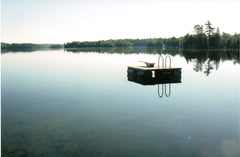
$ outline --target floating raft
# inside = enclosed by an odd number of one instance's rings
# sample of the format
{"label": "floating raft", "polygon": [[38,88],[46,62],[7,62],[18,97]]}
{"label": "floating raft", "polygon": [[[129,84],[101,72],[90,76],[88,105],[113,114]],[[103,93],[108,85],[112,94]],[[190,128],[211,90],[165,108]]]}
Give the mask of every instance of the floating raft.
{"label": "floating raft", "polygon": [[181,68],[179,67],[175,67],[157,66],[152,67],[142,66],[128,66],[128,71],[127,69],[128,75],[128,80],[131,81],[139,83],[145,85],[163,84],[168,83],[180,83],[181,81]]}
{"label": "floating raft", "polygon": [[142,70],[145,71],[167,71],[171,70],[169,71],[176,70],[180,70],[181,72],[181,68],[179,67],[174,67],[160,66],[149,67],[145,66],[128,66],[128,69]]}
{"label": "floating raft", "polygon": [[[128,70],[127,71],[128,75],[128,79],[129,81],[133,81],[141,84],[148,85],[160,84],[169,83],[180,83],[181,81],[181,68],[179,67],[171,67],[171,58],[169,55],[165,56],[165,65],[163,56],[160,55],[158,58],[158,62],[157,66],[154,66],[155,63],[146,62],[144,61],[139,61],[146,64],[146,66],[128,66]],[[167,60],[168,58],[169,60],[169,66],[166,66]],[[158,64],[160,63],[160,59],[162,59],[162,65]]]}

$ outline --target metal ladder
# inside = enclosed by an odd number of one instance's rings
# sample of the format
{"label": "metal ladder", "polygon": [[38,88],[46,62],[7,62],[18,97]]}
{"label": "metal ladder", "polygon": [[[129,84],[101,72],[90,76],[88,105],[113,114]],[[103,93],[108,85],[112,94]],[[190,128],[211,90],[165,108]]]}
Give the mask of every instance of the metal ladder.
{"label": "metal ladder", "polygon": [[160,57],[162,60],[162,68],[167,68],[167,58],[169,58],[169,68],[171,68],[171,57],[168,55],[165,56],[165,66],[164,63],[164,58],[162,56],[161,54],[158,59],[158,70],[160,66],[159,64],[160,62]]}

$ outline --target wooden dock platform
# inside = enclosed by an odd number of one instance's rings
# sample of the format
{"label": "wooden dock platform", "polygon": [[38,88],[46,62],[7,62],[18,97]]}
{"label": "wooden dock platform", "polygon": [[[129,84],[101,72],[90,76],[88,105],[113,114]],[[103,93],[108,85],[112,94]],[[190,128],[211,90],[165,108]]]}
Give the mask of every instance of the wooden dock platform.
{"label": "wooden dock platform", "polygon": [[142,76],[144,75],[146,77],[152,77],[152,73],[154,72],[155,73],[155,77],[159,77],[165,74],[172,75],[181,75],[181,68],[179,67],[167,67],[163,66],[165,67],[159,66],[150,67],[142,66],[128,66],[128,74]]}
{"label": "wooden dock platform", "polygon": [[128,71],[127,69],[128,75],[128,80],[131,81],[137,82],[146,85],[162,84],[166,83],[180,83],[181,81],[181,68],[179,67],[174,67],[156,66],[152,67],[142,66],[128,66]]}
{"label": "wooden dock platform", "polygon": [[[166,83],[175,82],[173,83],[181,82],[181,69],[183,68],[177,67],[172,67],[171,64],[171,58],[169,55],[165,56],[165,65],[164,62],[164,58],[160,55],[158,59],[158,63],[157,66],[154,66],[155,63],[146,62],[144,61],[139,61],[146,64],[146,66],[128,66],[128,71],[127,69],[128,76],[128,80],[139,82],[146,84]],[[169,59],[169,66],[167,66],[167,59]],[[162,59],[162,65],[158,64],[160,63],[160,59]]]}
{"label": "wooden dock platform", "polygon": [[161,66],[148,67],[146,66],[128,66],[128,70],[129,68],[132,69],[140,70],[149,71],[159,71],[174,70],[181,70],[181,68],[179,67],[175,67]]}

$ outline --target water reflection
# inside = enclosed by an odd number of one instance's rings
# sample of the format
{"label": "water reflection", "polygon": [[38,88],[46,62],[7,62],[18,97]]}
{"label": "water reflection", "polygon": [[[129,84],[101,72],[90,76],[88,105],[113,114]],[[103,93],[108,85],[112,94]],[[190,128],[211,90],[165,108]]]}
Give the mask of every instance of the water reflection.
{"label": "water reflection", "polygon": [[[30,53],[6,54],[2,55],[2,156],[117,156],[209,156],[214,157],[239,156],[239,87],[238,89],[239,79],[235,76],[239,73],[240,65],[227,64],[230,62],[223,62],[222,54],[216,55],[220,57],[219,68],[215,75],[207,78],[192,70],[198,57],[194,57],[198,52],[179,52],[175,54],[174,63],[182,63],[182,78],[166,78],[145,80],[128,75],[126,80],[126,66],[140,58],[157,58],[159,55],[115,55],[91,53],[75,53],[58,51]],[[211,52],[209,52],[204,63],[208,64],[215,68],[214,60],[209,58]],[[184,55],[191,59],[187,65]],[[226,58],[230,58],[233,53],[229,52]],[[202,73],[207,68],[202,64]],[[158,98],[158,93],[162,98]]]}
{"label": "water reflection", "polygon": [[195,63],[194,64],[193,70],[197,72],[202,72],[206,74],[208,77],[212,70],[218,70],[220,63],[220,62],[229,61],[233,61],[233,64],[240,64],[239,51],[240,50],[226,50],[228,51],[220,50],[211,51],[209,50],[185,50],[181,52],[180,55],[184,57],[188,63],[191,62]]}
{"label": "water reflection", "polygon": [[227,60],[238,61],[235,63],[240,63],[240,57],[239,50],[237,49],[230,49],[228,50],[224,49],[216,50],[212,49],[207,50],[191,49],[186,50],[180,49],[163,49],[156,47],[136,46],[132,47],[125,47],[105,48],[82,48],[64,49],[65,52],[71,52],[75,53],[86,52],[108,53],[118,53],[125,54],[138,53],[157,54],[168,54],[172,56],[179,55],[179,54],[184,57],[187,61],[191,61],[191,60],[196,58],[199,59],[204,59],[209,58],[212,60],[218,61],[222,60],[223,61]]}
{"label": "water reflection", "polygon": [[[160,86],[158,83],[158,95],[161,99],[164,95],[164,93],[166,97],[169,97],[171,94],[171,85],[169,82],[169,84],[161,84],[161,93],[160,95],[160,90],[159,86]],[[167,90],[167,85],[168,85],[168,93]]]}
{"label": "water reflection", "polygon": [[128,81],[140,84],[145,86],[146,85],[156,85],[157,83],[158,92],[158,96],[161,98],[165,96],[168,97],[171,95],[171,84],[174,83],[181,83],[181,74],[177,75],[172,75],[166,74],[168,75],[163,75],[160,77],[152,77],[148,78],[139,76],[140,75],[136,75],[133,73],[128,73],[127,78],[128,76]]}
{"label": "water reflection", "polygon": [[218,70],[220,63],[226,61],[233,61],[233,64],[240,64],[240,54],[239,50],[188,50],[178,49],[164,50],[160,48],[154,47],[135,46],[137,47],[128,47],[106,48],[93,48],[71,49],[65,49],[65,51],[70,52],[76,53],[87,52],[108,53],[113,54],[117,53],[124,54],[130,54],[134,53],[137,54],[141,53],[148,54],[161,54],[174,56],[179,55],[182,57],[184,57],[188,64],[189,63],[194,63],[193,71],[198,72],[202,72],[207,76],[209,76],[213,70]]}
{"label": "water reflection", "polygon": [[[232,61],[234,65],[235,64],[240,64],[240,54],[239,50],[194,50],[172,49],[167,49],[163,50],[163,49],[157,47],[135,46],[133,47],[125,47],[103,48],[85,48],[75,49],[77,48],[69,49],[64,49],[65,52],[79,53],[84,52],[89,52],[115,54],[147,54],[157,54],[169,55],[174,56],[179,55],[182,57],[184,57],[187,63],[194,63],[193,70],[196,72],[202,72],[207,76],[209,76],[213,70],[218,70],[219,66],[220,66],[221,62],[228,61]],[[2,51],[2,53],[7,53],[6,51]],[[32,51],[24,51],[27,52],[34,52]],[[18,51],[21,52],[23,51]]]}
{"label": "water reflection", "polygon": [[171,76],[173,75],[163,75],[163,76],[158,78],[156,77],[147,78],[146,80],[146,78],[137,76],[138,75],[128,73],[128,76],[127,74],[128,81],[137,83],[143,85],[154,85],[159,84],[176,83],[181,83],[181,75]]}
{"label": "water reflection", "polygon": [[173,56],[177,55],[182,51],[179,49],[167,49],[163,50],[162,48],[156,47],[138,46],[132,46],[128,47],[123,47],[105,48],[107,47],[99,48],[76,48],[64,49],[65,52],[79,53],[84,52],[90,52],[105,53],[114,54],[118,53],[123,54],[133,54],[131,53],[137,54],[141,53],[148,54],[168,54]]}

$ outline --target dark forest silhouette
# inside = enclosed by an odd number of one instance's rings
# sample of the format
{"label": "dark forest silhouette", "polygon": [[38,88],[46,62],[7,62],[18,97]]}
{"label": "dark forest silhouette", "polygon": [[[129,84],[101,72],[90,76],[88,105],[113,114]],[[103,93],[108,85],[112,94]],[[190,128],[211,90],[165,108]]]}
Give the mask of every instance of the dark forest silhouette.
{"label": "dark forest silhouette", "polygon": [[64,48],[73,48],[96,47],[115,47],[138,46],[154,46],[162,48],[175,49],[179,48],[190,49],[238,49],[239,47],[239,42],[240,34],[236,34],[232,35],[224,32],[220,35],[220,30],[217,26],[217,28],[213,27],[210,21],[207,21],[204,26],[198,24],[194,26],[193,31],[194,29],[194,34],[186,34],[185,36],[177,38],[175,37],[170,38],[138,39],[119,39],[115,40],[111,39],[110,40],[92,41],[85,41],[83,42],[75,41],[67,43],[64,44]]}

